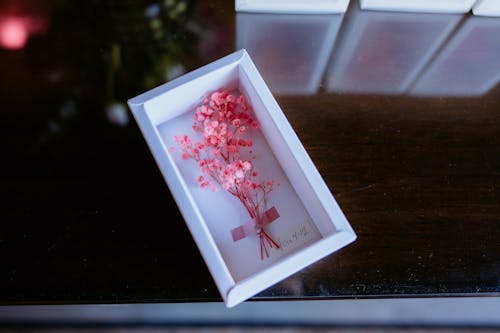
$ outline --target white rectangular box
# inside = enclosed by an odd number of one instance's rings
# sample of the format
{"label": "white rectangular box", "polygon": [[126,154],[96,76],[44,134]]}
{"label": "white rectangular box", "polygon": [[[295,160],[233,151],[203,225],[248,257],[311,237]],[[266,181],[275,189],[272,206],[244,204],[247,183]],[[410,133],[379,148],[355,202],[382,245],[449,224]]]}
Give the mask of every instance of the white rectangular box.
{"label": "white rectangular box", "polygon": [[500,0],[480,0],[474,5],[473,9],[473,13],[474,15],[483,16],[493,16],[500,17]]}
{"label": "white rectangular box", "polygon": [[350,0],[235,0],[235,10],[243,12],[260,12],[273,13],[306,14],[339,13],[342,13],[346,11]]}
{"label": "white rectangular box", "polygon": [[[317,93],[340,28],[344,14],[319,15],[313,14],[308,15],[282,14],[278,15],[263,13],[237,13],[236,23],[237,27],[237,36],[236,43],[238,49],[246,49],[259,69],[270,89],[274,94],[295,95],[309,95]],[[304,41],[307,41],[307,47],[304,47]]]}
{"label": "white rectangular box", "polygon": [[428,66],[412,87],[410,94],[417,96],[462,96],[466,97],[479,96],[486,94],[500,82],[500,19],[487,17],[470,16],[452,37]]}
{"label": "white rectangular box", "polygon": [[[227,306],[232,307],[327,255],[354,241],[356,236],[322,178],[245,50],[241,50],[136,97],[128,102],[146,140]],[[195,107],[208,93],[224,88],[241,92],[252,107],[254,115],[260,126],[253,136],[256,168],[281,185],[269,196],[269,205],[276,207],[280,215],[278,220],[269,225],[269,232],[281,245],[280,249],[273,251],[270,257],[262,260],[258,254],[259,242],[258,237],[248,237],[237,242],[231,239],[230,230],[244,223],[248,216],[241,205],[223,190],[215,193],[200,189],[194,178],[198,167],[181,158],[169,149],[174,143],[173,136],[190,132]]]}
{"label": "white rectangular box", "polygon": [[447,13],[466,13],[470,11],[476,0],[361,0],[361,9],[392,11],[424,12]]}
{"label": "white rectangular box", "polygon": [[327,71],[326,84],[328,92],[343,93],[374,94],[401,94],[406,92],[438,50],[452,33],[464,15],[457,14],[430,14],[368,11],[362,10],[356,2],[351,8],[344,21],[342,29],[343,36],[335,47],[332,60]]}

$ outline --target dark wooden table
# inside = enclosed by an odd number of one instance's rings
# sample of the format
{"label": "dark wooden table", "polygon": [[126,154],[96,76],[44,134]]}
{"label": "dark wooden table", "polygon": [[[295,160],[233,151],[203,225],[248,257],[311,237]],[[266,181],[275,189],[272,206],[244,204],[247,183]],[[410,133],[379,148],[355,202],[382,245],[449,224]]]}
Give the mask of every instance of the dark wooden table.
{"label": "dark wooden table", "polygon": [[77,4],[70,1],[34,2],[0,7],[3,17],[21,17],[30,38],[16,50],[0,48],[0,82],[2,133],[0,255],[0,304],[210,301],[221,299],[141,134],[125,107],[125,100],[179,74],[212,61],[240,47],[246,47],[358,235],[357,242],[316,263],[258,295],[257,300],[471,295],[476,297],[500,294],[500,88],[496,81],[500,76],[500,19],[476,18],[466,15],[441,15],[362,12],[353,4],[346,16],[282,16],[234,14],[232,2],[222,0],[209,3],[184,1],[184,6],[164,7],[148,1],[101,4],[93,1]]}

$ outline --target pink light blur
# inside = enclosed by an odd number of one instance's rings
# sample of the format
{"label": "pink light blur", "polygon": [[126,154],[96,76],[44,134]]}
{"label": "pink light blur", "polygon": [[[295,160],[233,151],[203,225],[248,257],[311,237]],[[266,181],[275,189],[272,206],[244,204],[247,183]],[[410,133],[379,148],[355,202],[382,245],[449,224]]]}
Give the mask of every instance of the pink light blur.
{"label": "pink light blur", "polygon": [[47,23],[44,17],[30,16],[13,16],[5,15],[0,17],[0,47],[12,50],[18,50],[24,48],[30,35],[44,33],[47,28]]}
{"label": "pink light blur", "polygon": [[28,38],[28,25],[26,20],[20,18],[12,17],[2,19],[0,22],[0,46],[7,49],[15,50],[22,49],[25,45]]}

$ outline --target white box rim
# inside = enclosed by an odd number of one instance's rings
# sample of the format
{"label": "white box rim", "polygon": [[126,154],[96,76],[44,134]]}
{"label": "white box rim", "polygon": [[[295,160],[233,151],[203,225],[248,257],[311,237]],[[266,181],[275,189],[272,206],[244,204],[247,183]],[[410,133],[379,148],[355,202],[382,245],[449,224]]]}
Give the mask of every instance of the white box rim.
{"label": "white box rim", "polygon": [[395,0],[359,0],[361,4],[361,8],[365,10],[397,11],[406,12],[417,12],[440,13],[466,13],[470,11],[476,0],[447,0],[420,2],[414,1],[410,4],[405,4],[405,1]]}
{"label": "white box rim", "polygon": [[476,4],[474,6],[472,10],[474,15],[478,16],[499,17],[500,17],[500,1],[496,0],[478,0]]}
{"label": "white box rim", "polygon": [[273,13],[305,14],[323,14],[344,13],[347,9],[350,0],[320,0],[298,1],[282,1],[278,2],[271,0],[235,0],[235,10],[238,12],[250,12]]}

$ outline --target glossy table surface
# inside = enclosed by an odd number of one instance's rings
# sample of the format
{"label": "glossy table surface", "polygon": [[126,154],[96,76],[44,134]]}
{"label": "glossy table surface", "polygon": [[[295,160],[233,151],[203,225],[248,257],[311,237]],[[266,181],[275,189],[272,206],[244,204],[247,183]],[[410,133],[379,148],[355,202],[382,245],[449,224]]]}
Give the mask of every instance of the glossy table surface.
{"label": "glossy table surface", "polygon": [[243,47],[247,49],[359,237],[357,241],[257,295],[255,299],[301,299],[467,295],[498,295],[500,291],[500,38],[500,19],[451,14],[411,14],[361,11],[354,2],[346,15],[304,15],[235,14],[232,1],[107,1],[28,1],[0,2],[0,85],[3,150],[1,167],[0,300],[2,304],[208,301],[220,299],[217,289],[136,124],[125,104],[127,99]]}

